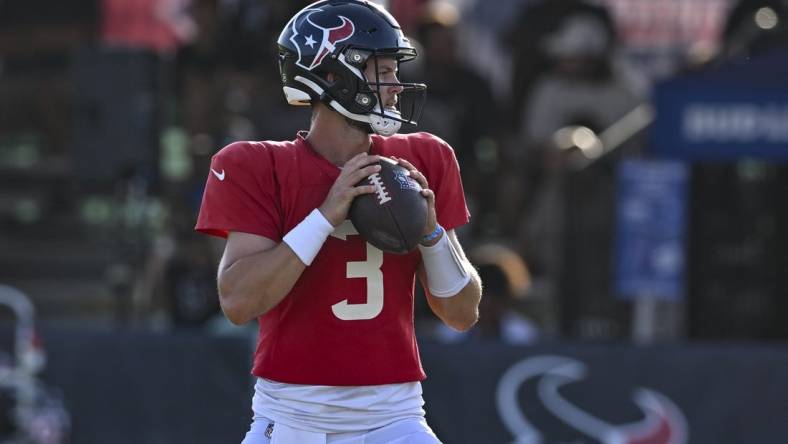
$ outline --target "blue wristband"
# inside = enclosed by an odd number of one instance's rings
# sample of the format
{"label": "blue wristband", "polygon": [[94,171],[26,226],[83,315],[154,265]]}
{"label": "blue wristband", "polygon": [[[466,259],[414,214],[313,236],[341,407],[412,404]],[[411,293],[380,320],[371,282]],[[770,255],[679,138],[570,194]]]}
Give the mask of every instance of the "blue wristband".
{"label": "blue wristband", "polygon": [[421,243],[429,242],[432,241],[441,235],[444,231],[443,227],[438,224],[436,224],[436,226],[434,230],[429,234],[425,236],[421,239]]}

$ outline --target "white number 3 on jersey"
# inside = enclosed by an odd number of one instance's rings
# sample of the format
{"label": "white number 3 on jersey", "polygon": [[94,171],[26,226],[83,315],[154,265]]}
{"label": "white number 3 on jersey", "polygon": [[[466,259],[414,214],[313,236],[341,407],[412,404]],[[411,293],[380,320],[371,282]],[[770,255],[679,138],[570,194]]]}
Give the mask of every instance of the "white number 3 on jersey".
{"label": "white number 3 on jersey", "polygon": [[[347,299],[340,301],[332,306],[332,310],[335,316],[342,320],[366,320],[374,318],[382,312],[384,300],[383,275],[381,269],[383,262],[383,251],[365,242],[367,257],[365,261],[349,261],[346,265],[347,278],[366,278],[367,302],[362,304],[350,304]],[[336,238],[346,240],[348,235],[359,235],[349,219],[340,224],[330,235]]]}

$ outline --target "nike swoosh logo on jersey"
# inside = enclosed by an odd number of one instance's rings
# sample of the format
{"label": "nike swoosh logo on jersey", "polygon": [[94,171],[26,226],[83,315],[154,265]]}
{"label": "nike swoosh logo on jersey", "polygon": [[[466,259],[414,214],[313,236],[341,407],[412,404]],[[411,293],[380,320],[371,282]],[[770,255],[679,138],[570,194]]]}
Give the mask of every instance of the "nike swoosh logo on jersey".
{"label": "nike swoosh logo on jersey", "polygon": [[221,172],[218,172],[212,168],[211,167],[211,171],[216,177],[219,181],[223,181],[225,178],[225,172],[222,168]]}

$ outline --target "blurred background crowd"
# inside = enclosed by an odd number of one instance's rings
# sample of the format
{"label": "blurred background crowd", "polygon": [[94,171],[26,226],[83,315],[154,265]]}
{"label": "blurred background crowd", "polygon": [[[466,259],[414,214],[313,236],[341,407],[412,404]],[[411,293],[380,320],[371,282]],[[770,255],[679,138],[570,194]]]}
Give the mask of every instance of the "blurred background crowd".
{"label": "blurred background crowd", "polygon": [[[433,343],[494,346],[559,343],[618,343],[732,341],[778,342],[788,338],[788,207],[784,201],[788,183],[788,4],[785,0],[383,0],[417,47],[421,57],[401,66],[401,79],[428,84],[427,104],[417,129],[432,132],[452,144],[460,165],[473,221],[458,232],[486,284],[479,325],[464,335],[440,326],[419,297],[416,308],[417,334]],[[103,332],[196,332],[200,335],[255,337],[256,325],[232,327],[224,320],[218,305],[214,275],[224,243],[192,232],[212,154],[236,140],[290,140],[309,123],[309,110],[286,105],[277,72],[275,40],[287,20],[309,2],[300,0],[0,0],[0,284],[0,302],[13,307],[1,320],[18,316],[17,363],[31,376],[43,368],[30,327],[34,309],[42,324],[71,330],[86,327]],[[99,343],[108,350],[155,353],[171,381],[189,381],[180,370],[198,367],[188,358],[173,365],[169,347],[143,336],[142,344],[111,338]],[[100,416],[106,390],[84,388],[77,365],[68,363],[56,382],[72,385],[71,404]],[[59,366],[97,340],[91,335],[61,349]],[[231,397],[245,411],[247,392],[234,393],[219,382],[212,399]],[[143,375],[146,368],[130,358],[114,367]],[[239,350],[238,371],[246,372],[246,350]],[[213,352],[232,352],[223,343],[211,345]],[[0,358],[1,384],[10,363]],[[203,339],[177,346],[206,347]],[[136,387],[167,387],[151,380]],[[139,442],[157,442],[153,431]],[[233,414],[243,430],[247,417]]]}
{"label": "blurred background crowd", "polygon": [[[685,236],[680,237],[680,292],[638,311],[636,301],[616,293],[616,213],[619,163],[630,158],[653,158],[654,86],[673,77],[713,70],[731,60],[744,60],[786,46],[786,5],[780,0],[553,0],[549,1],[391,0],[385,3],[420,50],[419,60],[402,66],[402,78],[428,84],[428,102],[418,129],[437,134],[455,147],[473,220],[460,234],[486,277],[487,295],[480,327],[464,337],[436,329],[422,300],[418,308],[419,333],[454,341],[489,338],[528,342],[538,338],[612,340],[632,338],[639,322],[652,323],[651,339],[783,339],[788,336],[788,305],[785,301],[786,212],[780,198],[787,185],[784,165],[767,159],[738,158],[690,164]],[[275,40],[287,19],[308,2],[276,0],[82,0],[77,2],[3,0],[0,11],[0,280],[29,294],[42,317],[53,322],[166,329],[172,327],[223,328],[213,279],[222,245],[192,232],[211,155],[233,140],[288,140],[308,124],[308,110],[286,106],[278,79]]]}

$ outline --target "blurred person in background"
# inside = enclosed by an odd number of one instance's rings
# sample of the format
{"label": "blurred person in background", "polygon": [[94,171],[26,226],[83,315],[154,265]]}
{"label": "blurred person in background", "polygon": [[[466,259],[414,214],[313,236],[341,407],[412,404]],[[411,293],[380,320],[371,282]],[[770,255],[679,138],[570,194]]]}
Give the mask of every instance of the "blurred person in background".
{"label": "blurred person in background", "polygon": [[[524,205],[515,228],[526,251],[528,260],[538,271],[553,275],[558,275],[563,251],[559,240],[564,230],[564,184],[562,178],[567,165],[567,152],[558,149],[553,139],[557,131],[575,125],[583,126],[596,133],[605,129],[644,101],[630,73],[619,68],[614,61],[614,36],[604,21],[596,15],[583,12],[567,16],[556,30],[540,39],[544,52],[551,58],[553,67],[538,78],[524,108],[519,139],[526,170]],[[603,198],[603,189],[578,190],[591,200]]]}
{"label": "blurred person in background", "polygon": [[[561,59],[546,42],[552,36],[558,35],[562,27],[566,28],[568,20],[578,17],[584,17],[586,22],[593,22],[595,27],[601,23],[604,35],[596,35],[598,29],[593,29],[592,41],[575,43],[584,46],[575,50],[582,59],[574,82],[582,79],[591,68],[587,64],[593,60],[596,67],[600,50],[607,57],[607,42],[611,42],[614,34],[612,19],[606,8],[581,0],[557,0],[553,1],[536,1],[524,7],[519,16],[509,27],[503,38],[512,58],[511,91],[506,108],[506,143],[502,155],[502,169],[500,173],[500,188],[509,190],[507,203],[499,205],[501,232],[508,237],[518,237],[524,209],[522,205],[529,205],[550,164],[541,159],[541,150],[535,149],[529,135],[524,133],[524,129],[532,126],[527,123],[532,116],[542,113],[542,109],[530,110],[534,106],[540,106],[544,100],[540,98],[537,104],[534,98],[538,89],[544,89],[544,80],[559,76]],[[584,50],[595,45],[596,54],[582,54]],[[554,125],[541,132],[557,130]],[[551,102],[550,107],[560,105]],[[567,53],[566,48],[559,48]]]}
{"label": "blurred person in background", "polygon": [[417,38],[422,47],[423,54],[418,63],[404,68],[412,77],[422,79],[430,86],[429,99],[419,123],[419,129],[441,135],[455,150],[463,180],[465,192],[475,216],[475,221],[469,224],[474,237],[483,234],[486,227],[494,231],[494,208],[496,187],[490,182],[495,180],[498,164],[498,147],[496,135],[496,125],[498,121],[498,106],[487,81],[458,57],[457,36],[460,12],[454,5],[446,1],[432,1],[424,4],[417,30]]}
{"label": "blurred person in background", "polygon": [[522,137],[528,145],[549,145],[555,132],[567,125],[583,123],[598,132],[606,128],[642,102],[642,94],[633,72],[618,64],[615,55],[615,37],[602,20],[592,14],[573,14],[564,20],[556,31],[545,36],[541,41],[545,52],[552,59],[552,68],[538,77],[526,102],[520,127]]}
{"label": "blurred person in background", "polygon": [[613,28],[612,19],[605,8],[583,0],[541,0],[531,2],[523,8],[519,16],[503,36],[504,44],[509,47],[512,55],[512,90],[510,103],[507,104],[510,125],[518,126],[532,88],[539,77],[554,66],[555,61],[547,52],[542,42],[545,36],[555,32],[567,18],[580,14],[599,18],[611,32]]}
{"label": "blurred person in background", "polygon": [[[424,417],[421,382],[424,378],[413,326],[415,276],[419,276],[433,312],[453,329],[466,330],[476,323],[482,285],[453,231],[469,220],[456,159],[450,145],[427,133],[394,136],[404,122],[413,124],[423,101],[425,85],[399,82],[398,65],[417,55],[392,16],[376,4],[358,0],[331,0],[315,3],[297,13],[284,28],[278,40],[281,81],[289,104],[312,106],[311,128],[290,142],[235,142],[213,156],[196,230],[228,239],[218,271],[219,302],[227,318],[238,326],[257,318],[260,330],[252,373],[258,378],[252,404],[254,418],[243,444],[290,443],[294,444],[355,442],[439,443]],[[409,170],[411,178],[419,182],[428,203],[428,219],[419,249],[404,255],[386,254],[363,241],[346,217],[353,197],[376,191],[374,186],[354,186],[381,168],[374,163],[382,156],[392,157]]]}
{"label": "blurred person in background", "polygon": [[[492,343],[500,343],[512,345],[522,345],[532,343],[540,338],[540,327],[529,316],[534,315],[536,310],[530,310],[526,317],[526,302],[531,285],[529,271],[521,256],[512,249],[499,244],[485,243],[477,246],[469,251],[468,256],[476,266],[480,277],[484,285],[484,296],[479,307],[479,321],[474,329],[462,333],[448,328],[442,324],[437,324],[433,334],[437,340],[448,343],[467,342]],[[537,308],[534,303],[527,308]]]}
{"label": "blurred person in background", "polygon": [[[643,103],[641,84],[631,70],[616,58],[616,39],[611,26],[595,9],[593,13],[581,10],[563,17],[556,28],[539,39],[539,45],[550,60],[550,68],[535,79],[522,113],[516,153],[512,153],[514,166],[505,176],[513,203],[504,218],[506,225],[533,273],[535,299],[553,301],[562,312],[553,316],[564,319],[569,316],[566,309],[601,315],[609,311],[609,261],[598,261],[599,256],[607,257],[612,243],[616,160],[624,150],[620,149],[601,157],[601,143],[580,151],[577,145],[557,142],[566,134],[586,134],[588,138],[593,138]],[[625,147],[634,148],[641,146],[630,141]],[[577,136],[562,138],[573,142]]]}
{"label": "blurred person in background", "polygon": [[224,145],[236,140],[249,140],[263,135],[276,140],[288,138],[301,127],[297,124],[308,117],[308,110],[291,107],[275,99],[279,94],[279,74],[273,61],[277,58],[276,48],[267,43],[277,38],[282,24],[311,1],[303,0],[280,0],[261,2],[254,0],[224,1],[222,14],[225,31],[221,44],[223,48],[227,48],[229,62],[236,68],[232,78],[228,76],[222,83],[226,88],[223,99],[228,115],[225,121],[225,137],[219,145]]}
{"label": "blurred person in background", "polygon": [[267,2],[244,0],[231,1],[211,0],[194,0],[192,12],[200,30],[197,39],[178,53],[178,76],[180,93],[183,98],[182,119],[187,131],[204,145],[224,145],[234,140],[254,138],[262,133],[280,137],[288,136],[298,128],[289,122],[302,116],[284,107],[273,109],[279,103],[269,98],[278,93],[275,87],[279,76],[274,64],[264,62],[276,59],[276,52],[263,43],[273,40],[281,30],[280,25],[309,2],[280,0]]}

